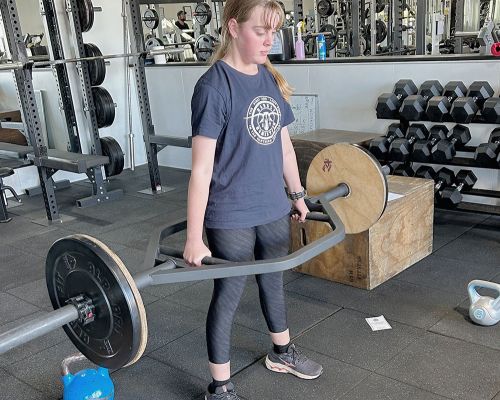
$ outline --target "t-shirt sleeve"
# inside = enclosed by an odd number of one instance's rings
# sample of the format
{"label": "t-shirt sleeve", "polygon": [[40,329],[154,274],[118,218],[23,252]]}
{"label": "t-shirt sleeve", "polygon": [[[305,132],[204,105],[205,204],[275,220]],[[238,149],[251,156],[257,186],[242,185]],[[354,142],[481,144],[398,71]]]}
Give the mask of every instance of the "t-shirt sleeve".
{"label": "t-shirt sleeve", "polygon": [[191,109],[192,113],[191,117],[192,133],[192,137],[200,135],[216,139],[218,138],[226,123],[226,104],[220,92],[212,86],[206,83],[198,82],[195,88],[191,102]]}
{"label": "t-shirt sleeve", "polygon": [[283,98],[283,102],[282,123],[282,127],[285,127],[289,125],[296,120],[295,119],[295,118],[291,107],[289,103],[284,99]]}

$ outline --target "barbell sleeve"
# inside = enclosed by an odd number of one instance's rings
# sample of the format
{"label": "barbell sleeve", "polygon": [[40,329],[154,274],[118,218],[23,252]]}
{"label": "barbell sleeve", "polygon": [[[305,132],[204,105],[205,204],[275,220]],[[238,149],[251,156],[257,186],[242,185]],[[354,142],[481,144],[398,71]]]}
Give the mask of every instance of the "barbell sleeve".
{"label": "barbell sleeve", "polygon": [[472,31],[468,32],[464,31],[456,31],[454,34],[455,37],[476,37],[478,36],[480,32],[478,31]]}
{"label": "barbell sleeve", "polygon": [[74,305],[66,305],[45,315],[38,317],[12,329],[0,335],[0,355],[18,346],[49,333],[79,318],[79,313]]}
{"label": "barbell sleeve", "polygon": [[6,63],[0,64],[0,70],[11,70],[22,69],[24,66],[22,62],[8,62],[10,63]]}

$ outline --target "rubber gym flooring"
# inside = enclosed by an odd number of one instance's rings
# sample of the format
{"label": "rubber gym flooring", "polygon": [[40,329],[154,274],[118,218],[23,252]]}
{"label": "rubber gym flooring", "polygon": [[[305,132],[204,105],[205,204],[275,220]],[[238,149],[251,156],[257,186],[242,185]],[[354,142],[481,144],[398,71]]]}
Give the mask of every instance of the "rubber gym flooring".
{"label": "rubber gym flooring", "polygon": [[[296,343],[307,355],[323,364],[325,372],[318,380],[306,381],[269,371],[262,364],[270,342],[260,310],[255,279],[249,279],[233,328],[232,372],[238,395],[247,400],[292,399],[401,399],[430,400],[447,399],[500,400],[500,324],[493,327],[478,327],[468,321],[466,284],[473,278],[500,282],[500,217],[437,210],[435,216],[433,254],[372,291],[362,290],[289,271],[285,275],[290,329]],[[175,186],[175,190],[154,199],[136,192],[149,186],[148,168],[143,166],[112,179],[110,188],[123,188],[126,194],[122,200],[88,209],[77,209],[74,201],[89,194],[89,185],[83,181],[56,193],[61,213],[74,219],[63,224],[46,227],[31,222],[45,217],[41,197],[23,198],[24,205],[11,210],[13,222],[0,225],[0,333],[19,323],[51,310],[44,279],[45,254],[54,240],[72,233],[84,233],[95,236],[115,250],[133,274],[140,270],[146,244],[153,228],[185,215],[188,172],[161,167],[163,185]],[[135,365],[112,373],[117,400],[201,399],[209,381],[204,333],[205,318],[211,294],[212,281],[149,287],[142,292],[148,317],[149,339],[145,354]],[[46,336],[0,356],[0,399],[56,399],[61,397],[60,360],[76,351],[61,328]],[[384,315],[394,329],[372,332],[366,322],[365,317]],[[179,233],[167,243],[182,248],[184,238]],[[91,364],[75,364],[76,369],[89,368]]]}

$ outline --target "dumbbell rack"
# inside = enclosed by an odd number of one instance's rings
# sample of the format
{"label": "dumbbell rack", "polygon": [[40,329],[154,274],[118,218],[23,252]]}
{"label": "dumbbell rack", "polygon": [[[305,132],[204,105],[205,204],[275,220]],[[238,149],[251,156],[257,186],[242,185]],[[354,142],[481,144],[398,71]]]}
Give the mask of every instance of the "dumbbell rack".
{"label": "dumbbell rack", "polygon": [[[457,206],[452,208],[453,210],[500,215],[500,206],[485,204],[477,202],[467,202],[463,201]],[[496,170],[500,169],[481,165],[472,158],[468,157],[459,157],[455,156],[453,159],[445,163],[441,163],[434,160],[427,162],[417,162],[421,164],[446,165]],[[462,195],[500,199],[500,191],[495,190],[477,189],[461,190]],[[408,127],[411,122],[431,122],[426,117],[418,121],[407,121],[400,117],[399,122],[403,125]],[[463,146],[457,151],[466,153],[473,154],[476,148],[472,146]],[[476,116],[471,123],[478,123],[482,124],[486,123],[491,124],[490,122],[486,122],[480,117]],[[436,203],[436,207],[445,209],[448,208],[440,204]],[[445,122],[454,122],[452,121],[442,121]],[[435,123],[439,124],[440,122]]]}
{"label": "dumbbell rack", "polygon": [[[97,120],[95,104],[93,99],[91,83],[88,67],[88,61],[78,61],[77,66],[83,98],[84,113],[86,117],[89,129],[90,145],[90,153],[94,155],[103,155],[101,145]],[[103,174],[103,168],[100,166],[93,168],[89,168],[86,173],[92,185],[92,195],[86,198],[77,201],[78,206],[83,208],[118,199],[123,196],[123,190],[119,189],[111,191],[107,190]],[[66,8],[74,41],[75,54],[77,58],[85,58],[86,54],[81,23],[78,11],[82,4],[82,0],[66,0]],[[47,0],[46,1],[53,2],[53,0]]]}

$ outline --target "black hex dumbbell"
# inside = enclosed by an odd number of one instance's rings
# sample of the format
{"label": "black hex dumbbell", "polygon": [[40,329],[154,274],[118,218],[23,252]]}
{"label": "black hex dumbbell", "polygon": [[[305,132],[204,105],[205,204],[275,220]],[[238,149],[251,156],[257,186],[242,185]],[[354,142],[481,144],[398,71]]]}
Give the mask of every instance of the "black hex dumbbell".
{"label": "black hex dumbbell", "polygon": [[489,142],[480,144],[476,149],[474,159],[479,163],[484,166],[496,167],[500,165],[500,128],[495,128],[491,133],[489,138]]}
{"label": "black hex dumbbell", "polygon": [[378,97],[376,109],[377,118],[382,119],[395,119],[399,118],[399,110],[404,99],[409,96],[417,93],[417,88],[412,80],[402,79],[397,82],[394,87],[393,93],[384,93]]}
{"label": "black hex dumbbell", "polygon": [[447,138],[447,139],[439,141],[431,150],[432,156],[432,160],[436,162],[441,163],[452,160],[456,153],[456,149],[462,147],[471,140],[471,135],[468,127],[461,125],[456,124],[451,130],[450,133]]}
{"label": "black hex dumbbell", "polygon": [[463,197],[462,190],[467,190],[473,187],[476,182],[477,182],[477,178],[474,173],[470,170],[460,170],[457,174],[455,181],[455,186],[446,187],[442,192],[440,198],[440,204],[447,207],[455,207],[461,202]]}
{"label": "black hex dumbbell", "polygon": [[414,171],[412,167],[409,163],[405,163],[395,162],[395,161],[390,163],[383,166],[382,168],[386,175],[390,174],[392,175],[396,175],[410,177],[414,176]]}
{"label": "black hex dumbbell", "polygon": [[407,177],[412,177],[416,174],[412,167],[409,163],[402,163],[394,170],[393,174],[395,175]]}
{"label": "black hex dumbbell", "polygon": [[399,112],[401,117],[408,121],[413,121],[425,119],[426,115],[427,102],[428,102],[430,98],[441,95],[443,91],[442,85],[436,80],[428,80],[421,85],[417,95],[409,95],[403,102]]}
{"label": "black hex dumbbell", "polygon": [[389,125],[389,126],[385,137],[382,137],[374,139],[370,142],[368,149],[378,160],[383,161],[387,158],[387,153],[388,155],[390,145],[395,139],[404,137],[406,130],[404,126],[398,123],[393,123]]}
{"label": "black hex dumbbell", "polygon": [[448,186],[450,186],[455,179],[455,175],[453,171],[445,167],[442,168],[436,173],[432,167],[428,166],[420,166],[415,173],[415,177],[418,177],[426,179],[431,179],[435,181],[434,190],[435,196],[439,198],[441,190]]}
{"label": "black hex dumbbell", "polygon": [[464,83],[460,81],[450,81],[445,85],[443,95],[441,96],[435,96],[430,99],[427,105],[426,113],[429,121],[440,122],[451,120],[450,115],[452,104],[458,97],[466,97],[467,89]]}
{"label": "black hex dumbbell", "polygon": [[435,125],[430,128],[430,132],[428,140],[420,140],[415,143],[413,147],[412,156],[412,161],[423,162],[428,162],[432,160],[432,155],[431,151],[434,146],[441,140],[445,140],[447,137],[449,132],[448,128],[444,125]]}
{"label": "black hex dumbbell", "polygon": [[454,121],[460,123],[470,123],[484,103],[487,99],[493,96],[494,92],[489,83],[485,81],[475,81],[470,86],[466,97],[456,99],[453,103],[450,113]]}
{"label": "black hex dumbbell", "polygon": [[427,139],[429,133],[425,125],[421,124],[414,124],[409,127],[408,132],[405,138],[400,138],[396,139],[391,143],[389,151],[389,159],[396,161],[405,162],[409,160],[413,145],[416,141],[421,140]]}
{"label": "black hex dumbbell", "polygon": [[481,113],[485,121],[491,123],[500,124],[500,96],[495,98],[490,98],[485,101]]}

